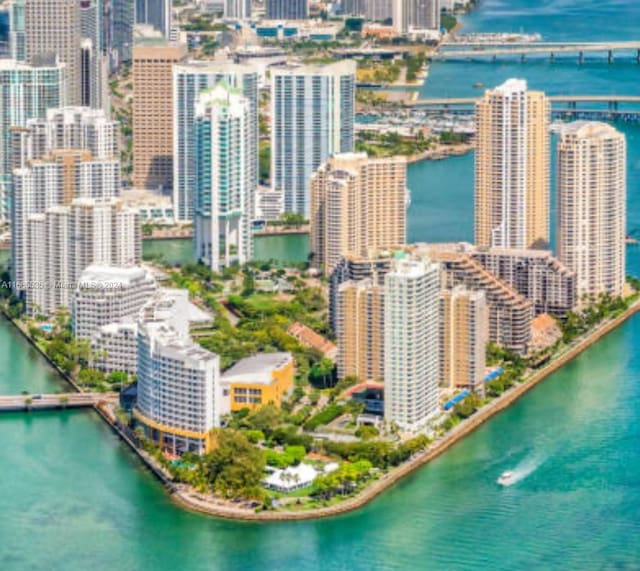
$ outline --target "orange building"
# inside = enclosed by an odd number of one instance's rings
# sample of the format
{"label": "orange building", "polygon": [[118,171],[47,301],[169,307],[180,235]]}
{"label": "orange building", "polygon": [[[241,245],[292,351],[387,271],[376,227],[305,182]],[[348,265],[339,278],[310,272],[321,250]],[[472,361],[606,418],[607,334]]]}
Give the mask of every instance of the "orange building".
{"label": "orange building", "polygon": [[262,353],[239,361],[221,376],[222,394],[222,414],[247,408],[252,410],[271,403],[279,407],[283,398],[293,388],[295,371],[293,359],[290,353],[279,352],[281,353]]}

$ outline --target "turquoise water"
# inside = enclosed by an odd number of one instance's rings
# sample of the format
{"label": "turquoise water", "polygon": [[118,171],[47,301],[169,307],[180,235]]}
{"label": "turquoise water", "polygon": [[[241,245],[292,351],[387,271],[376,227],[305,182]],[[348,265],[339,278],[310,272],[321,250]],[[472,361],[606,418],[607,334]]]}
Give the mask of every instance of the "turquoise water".
{"label": "turquoise water", "polygon": [[[640,569],[640,446],[640,412],[636,404],[640,396],[640,318],[634,318],[447,453],[358,512],[330,520],[289,524],[245,524],[216,520],[185,512],[172,505],[158,484],[97,417],[88,411],[0,415],[0,434],[3,442],[0,482],[0,567],[2,571],[40,570],[99,571],[247,570],[381,570]],[[614,32],[622,39],[637,39],[640,6],[632,0],[596,2],[581,0],[484,0],[480,9],[466,19],[468,30],[507,30],[540,32],[548,39],[608,39]],[[471,239],[472,233],[472,156],[411,166],[408,180],[414,196],[409,219],[411,240]],[[638,93],[640,67],[596,64],[580,67],[567,64],[448,64],[433,65],[426,93],[445,94],[454,80],[463,82],[452,94],[470,93],[477,76],[488,87],[512,75],[527,77],[533,86],[560,93],[566,84],[576,92],[593,93],[596,86],[621,93]],[[52,390],[64,387],[25,342],[0,321],[0,393]],[[629,229],[640,225],[640,131],[629,126]],[[494,481],[505,469],[515,470],[521,479],[509,488],[499,488]],[[640,271],[639,248],[628,250],[631,269]]]}
{"label": "turquoise water", "polygon": [[[272,260],[283,263],[292,262],[307,262],[309,250],[309,237],[305,234],[293,234],[292,235],[254,236],[254,258],[261,261]],[[143,242],[143,251],[145,255],[161,255],[169,264],[178,264],[188,262],[193,259],[193,240],[183,240],[147,240]]]}

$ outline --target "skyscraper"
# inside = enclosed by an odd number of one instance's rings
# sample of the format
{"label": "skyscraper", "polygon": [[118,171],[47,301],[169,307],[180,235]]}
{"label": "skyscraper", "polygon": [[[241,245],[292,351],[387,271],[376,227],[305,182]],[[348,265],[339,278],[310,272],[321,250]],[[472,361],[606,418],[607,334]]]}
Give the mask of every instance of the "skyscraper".
{"label": "skyscraper", "polygon": [[316,171],[311,180],[311,247],[314,265],[329,274],[344,254],[366,257],[373,251],[403,245],[406,240],[406,161],[403,157],[385,158],[368,158],[365,153],[346,153],[332,156]]}
{"label": "skyscraper", "polygon": [[230,19],[235,19],[240,20],[249,19],[251,16],[252,0],[224,0],[224,17]]}
{"label": "skyscraper", "polygon": [[439,265],[426,260],[416,260],[397,258],[392,263],[391,271],[385,276],[384,343],[385,367],[384,386],[384,416],[386,421],[395,423],[405,430],[416,430],[438,411],[439,390],[438,385],[439,370],[438,365],[438,311],[440,284]]}
{"label": "skyscraper", "polygon": [[210,61],[192,61],[175,65],[173,69],[173,170],[173,202],[176,219],[183,222],[191,221],[194,216],[196,180],[196,147],[195,106],[198,95],[221,81],[225,81],[230,86],[241,90],[244,97],[249,101],[250,114],[247,138],[247,158],[251,163],[251,169],[254,173],[250,188],[249,204],[250,214],[253,218],[254,194],[258,184],[258,73],[252,66]]}
{"label": "skyscraper", "polygon": [[136,24],[147,24],[152,26],[161,33],[165,38],[169,38],[171,27],[171,20],[172,0],[135,0],[135,20]]}
{"label": "skyscraper", "polygon": [[81,12],[81,105],[95,108],[104,109],[107,115],[110,111],[110,100],[108,90],[108,81],[109,63],[104,42],[104,0],[81,0],[80,6]]}
{"label": "skyscraper", "polygon": [[545,248],[549,242],[549,126],[550,104],[542,92],[527,91],[526,81],[511,78],[496,89],[486,92],[476,109],[477,139],[475,158],[475,241],[478,246],[490,246],[508,248]]}
{"label": "skyscraper", "polygon": [[102,201],[114,198],[118,195],[120,187],[120,166],[117,148],[118,127],[116,122],[106,119],[103,111],[74,107],[48,110],[45,119],[33,119],[27,122],[26,127],[13,129],[11,133],[13,154],[13,199],[11,205],[11,249],[13,280],[27,281],[30,263],[27,229],[27,218],[33,214],[42,214],[48,209],[58,205],[68,205],[76,198],[90,198]]}
{"label": "skyscraper", "polygon": [[35,65],[29,65],[5,59],[0,61],[0,121],[0,221],[5,222],[9,219],[11,206],[10,202],[12,183],[11,172],[14,167],[10,127],[24,127],[29,119],[44,117],[48,108],[59,106],[65,99],[64,64],[58,64],[53,56],[37,58]]}
{"label": "skyscraper", "polygon": [[308,8],[308,0],[266,0],[266,18],[273,20],[287,20],[304,19],[308,18],[309,13]]}
{"label": "skyscraper", "polygon": [[172,191],[173,163],[173,129],[172,66],[182,60],[186,54],[186,47],[182,44],[171,44],[163,40],[150,40],[137,44],[133,50],[133,185],[138,188],[157,189],[167,192]]}
{"label": "skyscraper", "polygon": [[10,55],[11,59],[21,62],[26,62],[25,31],[25,0],[15,0],[10,4],[9,21],[9,27],[10,31],[9,35],[10,51]]}
{"label": "skyscraper", "polygon": [[133,29],[135,21],[135,6],[133,0],[110,0],[110,18],[109,29],[111,40],[110,52],[112,62],[115,67],[119,67],[122,63],[131,62],[133,55]]}
{"label": "skyscraper", "polygon": [[444,289],[440,296],[439,319],[439,351],[440,383],[447,388],[466,388],[473,391],[483,393],[486,361],[486,350],[489,338],[489,314],[484,292],[480,290],[470,290],[460,285],[450,289]]}
{"label": "skyscraper", "polygon": [[430,29],[440,29],[440,0],[392,0],[393,4],[392,17],[394,27],[398,33],[405,34],[412,29],[417,29],[421,30]]}
{"label": "skyscraper", "polygon": [[234,90],[223,82],[200,94],[196,105],[197,127],[197,183],[195,225],[196,245],[196,258],[202,261],[215,271],[235,263],[243,264],[251,258],[250,214],[249,209],[251,189],[254,178],[249,152],[252,147],[249,134],[251,126],[251,106],[240,90]]}
{"label": "skyscraper", "polygon": [[93,264],[120,266],[132,266],[140,263],[141,259],[139,215],[136,211],[124,208],[119,201],[98,202],[92,199],[82,198],[73,200],[69,206],[60,205],[51,207],[43,213],[29,215],[26,222],[28,268],[26,286],[24,291],[27,311],[32,314],[50,314],[63,307],[70,307],[74,290],[84,269]]}
{"label": "skyscraper", "polygon": [[607,293],[614,296],[622,294],[625,281],[626,180],[626,137],[611,126],[603,123],[578,121],[563,128],[557,152],[557,180],[558,202],[557,233],[558,258],[577,273],[577,296],[579,302],[584,302],[584,297]]}
{"label": "skyscraper", "polygon": [[333,154],[353,151],[355,142],[354,130],[355,116],[355,61],[344,61],[326,65],[275,68],[272,72],[271,113],[272,122],[271,167],[272,188],[284,192],[285,211],[301,213],[306,217],[310,216],[309,182],[312,174],[327,158]]}
{"label": "skyscraper", "polygon": [[357,281],[348,281],[338,286],[336,316],[336,335],[339,348],[338,363],[338,374],[340,378],[349,375],[355,375],[361,379],[378,381],[384,379],[384,287],[369,278]]}
{"label": "skyscraper", "polygon": [[55,54],[60,62],[65,63],[66,85],[66,94],[65,103],[71,105],[79,105],[81,101],[81,19],[80,0],[27,0],[25,4],[25,55],[28,62],[33,63],[38,56]]}

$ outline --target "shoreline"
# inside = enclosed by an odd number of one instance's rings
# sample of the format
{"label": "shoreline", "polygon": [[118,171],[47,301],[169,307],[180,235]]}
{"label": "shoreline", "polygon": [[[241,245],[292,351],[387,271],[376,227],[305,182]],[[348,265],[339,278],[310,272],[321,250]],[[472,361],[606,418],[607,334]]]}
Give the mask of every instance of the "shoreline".
{"label": "shoreline", "polygon": [[[170,479],[131,439],[118,423],[111,411],[103,409],[99,404],[92,407],[98,414],[127,445],[164,487],[172,501],[181,508],[208,516],[239,521],[261,521],[266,522],[311,520],[338,516],[361,508],[412,473],[439,456],[471,434],[484,423],[507,408],[530,390],[569,363],[583,352],[623,324],[640,311],[640,299],[634,302],[623,314],[600,324],[589,334],[573,344],[540,369],[534,372],[520,384],[516,385],[463,421],[425,450],[403,464],[391,470],[362,490],[359,494],[334,505],[303,511],[256,511],[231,505],[213,505],[194,496],[201,495],[194,491],[185,491],[180,484]],[[80,392],[80,387],[58,368],[18,324],[3,311],[3,315],[67,382]]]}
{"label": "shoreline", "polygon": [[[305,511],[265,511],[257,512],[239,508],[229,508],[211,505],[184,492],[173,482],[169,483],[161,479],[170,492],[171,500],[185,509],[206,515],[226,519],[249,521],[296,521],[318,519],[341,515],[361,508],[406,477],[442,454],[474,431],[487,421],[507,408],[530,390],[569,363],[590,347],[615,330],[640,311],[640,300],[637,300],[620,316],[602,323],[585,337],[571,345],[553,360],[532,374],[520,384],[513,387],[455,427],[429,448],[412,459],[388,472],[357,495],[336,505]],[[156,475],[157,467],[150,467]]]}

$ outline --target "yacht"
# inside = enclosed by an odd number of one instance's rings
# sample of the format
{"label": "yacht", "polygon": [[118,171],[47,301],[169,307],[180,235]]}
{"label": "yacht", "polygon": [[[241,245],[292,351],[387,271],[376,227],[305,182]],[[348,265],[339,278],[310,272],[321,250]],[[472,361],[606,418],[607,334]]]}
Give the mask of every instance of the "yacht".
{"label": "yacht", "polygon": [[514,472],[510,471],[506,471],[501,474],[502,475],[498,478],[497,483],[503,486],[507,486],[514,482],[515,478],[515,476]]}

